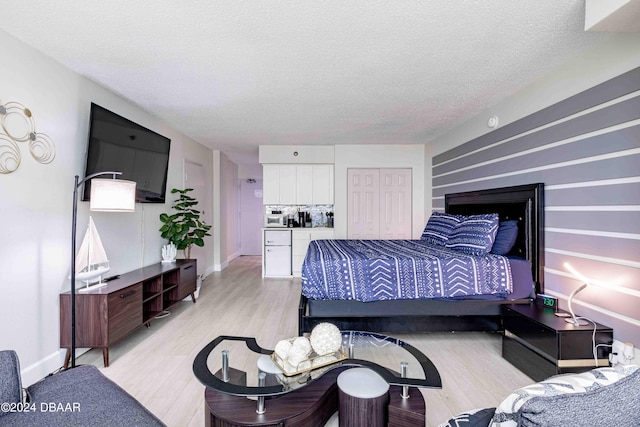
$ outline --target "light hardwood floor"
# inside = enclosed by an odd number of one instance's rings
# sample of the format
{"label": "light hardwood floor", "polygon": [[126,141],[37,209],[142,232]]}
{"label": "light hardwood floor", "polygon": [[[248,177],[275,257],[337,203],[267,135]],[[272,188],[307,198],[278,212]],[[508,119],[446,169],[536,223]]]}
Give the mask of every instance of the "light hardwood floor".
{"label": "light hardwood floor", "polygon": [[[78,358],[77,364],[93,364],[101,368],[104,374],[125,389],[170,427],[204,426],[204,388],[192,373],[192,363],[199,350],[219,335],[234,335],[254,337],[263,348],[273,348],[279,340],[297,335],[297,308],[300,291],[300,279],[261,279],[261,257],[239,257],[223,271],[212,274],[203,283],[197,303],[183,301],[175,306],[168,317],[152,321],[150,328],[142,328],[110,349],[110,367],[102,368],[102,354],[100,350],[91,350]],[[441,374],[444,388],[436,390],[421,389],[427,405],[427,426],[436,426],[453,415],[468,409],[495,406],[513,389],[532,383],[531,379],[501,358],[501,338],[498,334],[484,333],[393,334],[418,348],[432,360]],[[241,362],[230,356],[231,366],[242,369]]]}

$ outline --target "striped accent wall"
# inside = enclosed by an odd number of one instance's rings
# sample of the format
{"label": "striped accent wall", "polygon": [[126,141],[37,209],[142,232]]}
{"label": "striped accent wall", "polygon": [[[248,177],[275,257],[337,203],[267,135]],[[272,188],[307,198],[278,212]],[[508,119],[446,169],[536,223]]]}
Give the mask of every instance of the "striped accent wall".
{"label": "striped accent wall", "polygon": [[444,211],[444,195],[448,193],[542,182],[545,186],[545,292],[557,296],[565,309],[567,296],[581,283],[565,268],[565,262],[598,286],[590,286],[579,294],[573,302],[576,313],[614,328],[616,339],[640,345],[640,67],[626,73],[436,156],[432,159],[432,201],[434,210]]}

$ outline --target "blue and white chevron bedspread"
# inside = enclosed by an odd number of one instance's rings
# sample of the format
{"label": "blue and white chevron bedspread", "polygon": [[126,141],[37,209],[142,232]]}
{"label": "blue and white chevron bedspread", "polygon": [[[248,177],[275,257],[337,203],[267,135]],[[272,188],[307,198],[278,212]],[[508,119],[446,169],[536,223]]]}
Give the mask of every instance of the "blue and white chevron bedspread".
{"label": "blue and white chevron bedspread", "polygon": [[315,240],[310,243],[302,268],[302,294],[311,299],[354,300],[366,302],[379,300],[408,299],[460,298],[478,295],[504,296],[513,290],[510,267],[507,258],[498,255],[472,256],[419,240]]}

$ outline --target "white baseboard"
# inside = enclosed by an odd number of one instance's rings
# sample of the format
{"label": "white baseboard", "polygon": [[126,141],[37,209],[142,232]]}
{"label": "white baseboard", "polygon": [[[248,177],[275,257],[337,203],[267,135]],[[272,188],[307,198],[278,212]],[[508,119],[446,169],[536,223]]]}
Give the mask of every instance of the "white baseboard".
{"label": "white baseboard", "polygon": [[[48,356],[28,366],[21,369],[22,386],[27,387],[39,381],[48,375],[58,370],[63,366],[66,349],[59,349]],[[76,349],[76,358],[90,349]]]}
{"label": "white baseboard", "polygon": [[[227,259],[220,264],[214,264],[212,272],[213,271],[221,271],[228,267],[229,263],[235,259],[241,256],[241,255],[240,251],[237,252],[227,257]],[[211,273],[209,273],[204,274],[207,275]],[[207,269],[208,273],[209,269]]]}
{"label": "white baseboard", "polygon": [[216,271],[220,271],[219,270],[215,270],[215,266],[212,265],[208,267],[205,270],[204,274],[204,278],[205,278],[211,274],[212,274]]}

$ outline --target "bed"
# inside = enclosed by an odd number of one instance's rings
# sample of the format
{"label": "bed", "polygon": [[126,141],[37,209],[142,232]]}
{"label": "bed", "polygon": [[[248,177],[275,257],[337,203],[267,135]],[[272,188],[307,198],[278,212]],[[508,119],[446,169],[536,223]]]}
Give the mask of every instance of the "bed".
{"label": "bed", "polygon": [[[533,295],[544,290],[543,183],[450,194],[445,195],[445,214],[460,216],[497,214],[501,225],[509,222],[517,224],[517,234],[513,247],[498,260],[485,260],[487,267],[475,259],[466,267],[463,260],[457,261],[456,273],[450,274],[441,265],[447,262],[436,260],[431,256],[448,258],[451,248],[437,247],[430,249],[423,239],[396,241],[337,240],[312,242],[303,265],[303,286],[299,306],[299,333],[309,332],[316,324],[327,321],[336,324],[339,328],[377,332],[484,331],[497,331],[501,329],[500,314],[501,304],[530,303]],[[503,262],[508,262],[507,279],[487,285],[489,289],[479,289],[483,280],[472,276],[471,271],[480,271],[494,277],[505,271]],[[391,275],[405,278],[402,286],[391,281],[382,287],[377,281],[377,272],[392,270]],[[370,281],[368,290],[343,285],[349,281]],[[340,264],[353,271],[341,276]],[[426,252],[430,253],[422,259],[414,254]],[[363,276],[357,276],[355,270],[364,270]],[[465,280],[460,280],[460,270],[464,273]],[[378,258],[387,260],[379,265]]]}

